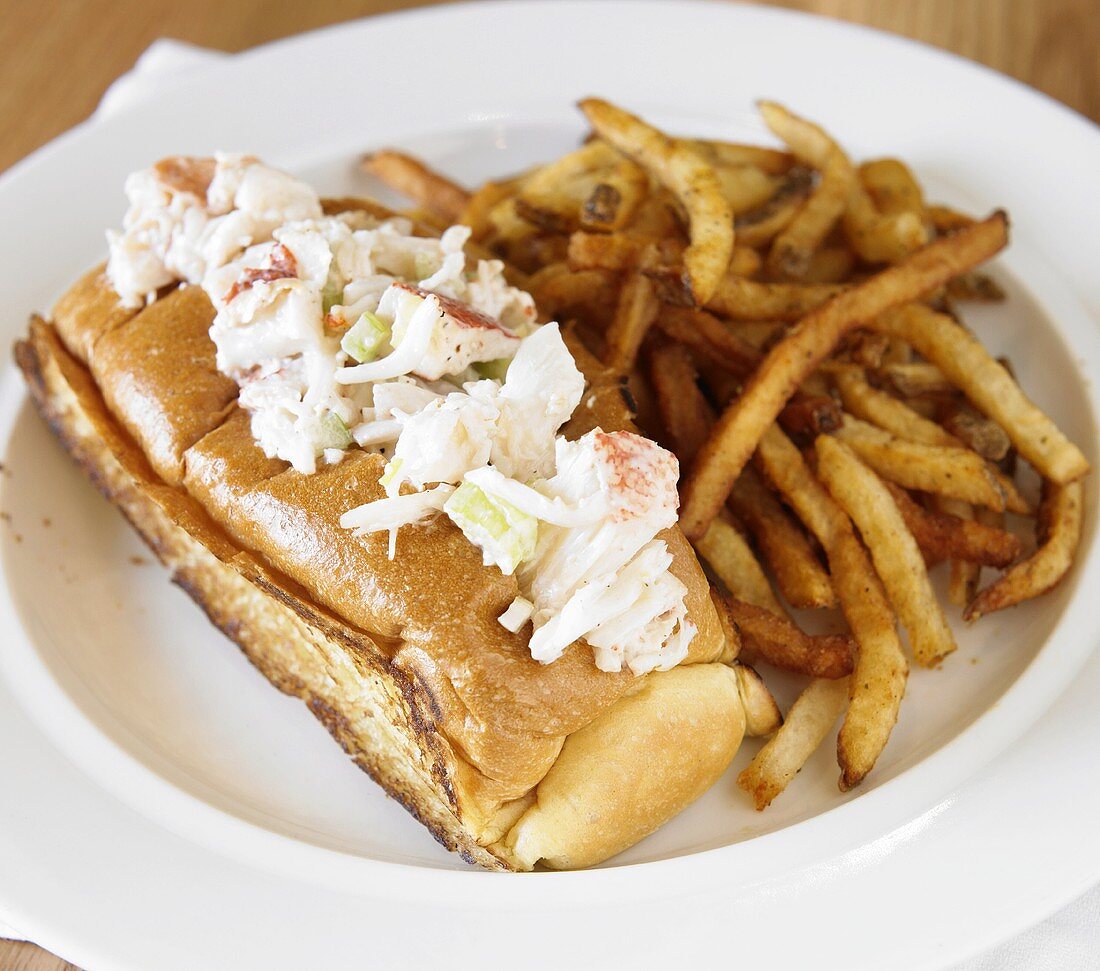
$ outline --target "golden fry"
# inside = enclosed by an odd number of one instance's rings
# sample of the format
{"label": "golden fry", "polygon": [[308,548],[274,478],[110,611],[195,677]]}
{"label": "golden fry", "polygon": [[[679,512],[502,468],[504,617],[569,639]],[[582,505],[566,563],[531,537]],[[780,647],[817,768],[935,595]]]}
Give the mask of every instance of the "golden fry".
{"label": "golden fry", "polygon": [[459,221],[471,198],[468,191],[411,156],[393,149],[384,149],[364,156],[362,160],[363,169],[390,187],[451,224]]}
{"label": "golden fry", "polygon": [[784,610],[777,598],[763,570],[748,543],[737,529],[724,519],[718,518],[712,522],[705,535],[694,543],[695,549],[710,567],[713,572],[735,598],[762,608],[778,616],[784,616]]}
{"label": "golden fry", "polygon": [[727,317],[743,320],[797,320],[823,305],[847,288],[839,284],[771,283],[754,281],[730,274],[722,279],[713,295],[707,303],[707,307]]}
{"label": "golden fry", "polygon": [[741,634],[745,647],[761,659],[778,668],[815,677],[834,679],[844,677],[853,671],[855,649],[852,639],[846,635],[808,635],[789,619],[764,608],[731,597],[727,604],[730,615]]}
{"label": "golden fry", "polygon": [[622,285],[614,314],[606,333],[606,364],[620,373],[628,371],[633,367],[638,351],[647,332],[657,317],[660,306],[657,299],[653,282],[641,269],[629,273]]}
{"label": "golden fry", "polygon": [[683,345],[674,343],[661,343],[650,352],[650,376],[663,426],[669,434],[682,467],[689,466],[708,433],[715,416],[697,384],[697,372],[690,354]]}

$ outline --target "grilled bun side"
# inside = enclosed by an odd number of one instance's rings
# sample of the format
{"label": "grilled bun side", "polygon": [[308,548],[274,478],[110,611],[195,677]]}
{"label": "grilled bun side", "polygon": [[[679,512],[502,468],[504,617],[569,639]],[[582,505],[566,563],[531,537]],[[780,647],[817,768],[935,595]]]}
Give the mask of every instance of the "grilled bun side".
{"label": "grilled bun side", "polygon": [[722,663],[688,665],[650,674],[596,720],[568,737],[560,755],[537,789],[535,802],[520,818],[495,849],[517,869],[530,869],[540,862],[553,869],[574,869],[594,865],[637,843],[700,796],[726,771],[742,740],[746,724],[734,671]]}

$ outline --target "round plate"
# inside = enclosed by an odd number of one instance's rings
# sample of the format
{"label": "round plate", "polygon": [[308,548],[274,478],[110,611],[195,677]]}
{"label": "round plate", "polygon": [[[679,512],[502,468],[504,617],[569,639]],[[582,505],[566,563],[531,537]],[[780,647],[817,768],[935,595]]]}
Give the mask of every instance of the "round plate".
{"label": "round plate", "polygon": [[[1090,515],[1078,568],[1055,594],[960,632],[960,651],[939,671],[914,671],[900,724],[874,775],[857,793],[837,794],[835,761],[823,750],[768,812],[755,815],[732,783],[753,748],[746,744],[732,772],[670,826],[597,871],[510,878],[468,871],[351,766],[302,706],[273,692],[177,590],[52,442],[9,368],[0,389],[5,471],[0,506],[11,518],[0,537],[5,581],[0,607],[0,858],[17,878],[0,882],[0,910],[46,945],[89,967],[200,966],[290,966],[363,956],[429,959],[463,965],[477,957],[484,933],[524,966],[548,966],[573,952],[653,964],[726,953],[798,960],[844,953],[846,966],[921,966],[958,958],[1041,916],[1100,876],[1100,851],[1087,836],[1100,788],[1087,774],[1089,728],[1100,728],[1084,686],[1100,682],[1100,663],[1084,665],[1100,637],[1095,609],[1073,590],[1096,588],[1100,571]],[[1100,237],[1086,201],[1100,157],[1100,140],[1089,124],[1013,82],[929,49],[828,21],[738,6],[550,2],[440,8],[345,25],[230,58],[154,100],[70,133],[16,168],[0,184],[8,340],[103,251],[103,229],[120,221],[124,174],[166,153],[242,149],[305,175],[331,195],[376,189],[355,168],[361,150],[396,143],[471,183],[554,155],[573,145],[583,129],[572,102],[592,92],[614,99],[677,131],[764,140],[751,101],[767,95],[823,123],[859,158],[895,153],[912,164],[932,197],[978,211],[1004,204],[1013,214],[1014,244],[995,269],[1011,301],[967,318],[995,351],[1010,355],[1027,390],[1095,459],[1100,288],[1091,267]],[[613,920],[668,925],[667,935],[607,933]],[[980,893],[990,918],[974,923],[966,895]],[[570,932],[547,936],[547,919]]]}

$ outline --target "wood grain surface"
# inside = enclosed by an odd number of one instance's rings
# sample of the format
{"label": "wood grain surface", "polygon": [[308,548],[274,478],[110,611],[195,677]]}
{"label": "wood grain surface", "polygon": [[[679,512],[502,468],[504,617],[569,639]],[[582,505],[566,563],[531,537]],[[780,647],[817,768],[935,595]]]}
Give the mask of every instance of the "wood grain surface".
{"label": "wood grain surface", "polygon": [[[110,81],[130,68],[140,53],[157,37],[168,36],[235,52],[287,35],[361,16],[423,5],[419,0],[317,0],[295,3],[277,0],[36,0],[3,0],[0,24],[0,172],[91,113]],[[783,0],[773,5],[806,10],[891,31],[956,52],[1024,81],[1100,122],[1100,6],[1096,0]],[[31,945],[0,941],[0,971],[62,971],[75,966]]]}

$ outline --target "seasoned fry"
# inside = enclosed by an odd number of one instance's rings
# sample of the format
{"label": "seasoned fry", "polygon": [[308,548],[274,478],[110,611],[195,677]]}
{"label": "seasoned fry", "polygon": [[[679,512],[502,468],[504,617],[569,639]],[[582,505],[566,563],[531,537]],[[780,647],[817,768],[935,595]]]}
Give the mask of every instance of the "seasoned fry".
{"label": "seasoned fry", "polygon": [[735,219],[735,231],[738,242],[743,245],[759,248],[770,244],[776,235],[789,225],[802,206],[813,186],[812,172],[803,166],[796,166],[790,170],[772,198],[759,207],[739,215]]}
{"label": "seasoned fry", "polygon": [[[632,368],[643,339],[657,317],[660,306],[657,299],[653,282],[641,268],[628,274],[621,288],[614,315],[606,333],[606,363],[616,371],[625,372]],[[643,267],[650,257],[643,256],[642,261]]]}
{"label": "seasoned fry", "polygon": [[601,174],[601,179],[581,206],[580,221],[582,228],[611,232],[619,230],[629,222],[636,208],[648,190],[649,181],[645,171],[628,159],[621,159],[616,165]]}
{"label": "seasoned fry", "polygon": [[791,707],[783,724],[772,739],[757,753],[749,764],[738,776],[737,785],[752,797],[756,810],[763,811],[783,791],[824,739],[844,709],[849,691],[847,678],[834,681],[818,679],[811,681]]}
{"label": "seasoned fry", "polygon": [[[956,606],[965,607],[973,598],[977,591],[982,564],[960,559],[951,559],[948,588],[948,601]],[[959,501],[942,497],[935,497],[935,505],[941,513],[957,518],[961,522],[975,521],[975,507]]]}
{"label": "seasoned fry", "polygon": [[795,163],[794,157],[788,152],[761,146],[702,139],[687,140],[690,147],[705,158],[715,166],[730,167],[752,166],[770,175],[785,175]]}
{"label": "seasoned fry", "polygon": [[676,455],[684,468],[690,464],[709,432],[714,416],[697,383],[697,372],[690,354],[683,345],[674,343],[661,343],[650,352],[650,375],[663,425],[671,437]]}
{"label": "seasoned fry", "polygon": [[785,599],[796,608],[835,607],[836,599],[828,575],[818,560],[804,533],[785,510],[753,467],[747,466],[734,485],[729,498],[730,507],[738,518],[751,532]]}
{"label": "seasoned fry", "polygon": [[965,448],[928,445],[899,438],[857,419],[846,417],[843,426],[834,433],[853,449],[859,457],[881,475],[902,486],[1000,510],[1005,508],[1005,495],[997,479],[981,457]]}
{"label": "seasoned fry", "polygon": [[1019,563],[978,594],[965,610],[964,619],[971,622],[986,614],[1012,606],[1045,593],[1058,584],[1069,570],[1081,536],[1084,492],[1082,483],[1078,480],[1063,485],[1048,481],[1044,482],[1043,496],[1039,509],[1038,530],[1039,548],[1032,556]]}
{"label": "seasoned fry", "polygon": [[727,605],[731,616],[740,631],[746,646],[773,666],[814,677],[833,679],[844,677],[853,671],[855,650],[852,640],[848,635],[807,635],[790,620],[771,611],[730,597]]}
{"label": "seasoned fry", "polygon": [[814,253],[807,269],[802,278],[806,284],[838,284],[848,279],[854,266],[855,258],[851,250],[840,246],[824,246]]}
{"label": "seasoned fry", "polygon": [[771,130],[785,142],[798,160],[820,170],[820,180],[801,209],[774,240],[767,265],[775,275],[798,279],[804,276],[809,268],[813,255],[844,211],[856,179],[855,171],[846,154],[820,127],[794,114],[775,102],[760,102],[759,109],[764,120]]}
{"label": "seasoned fry", "polygon": [[760,168],[750,165],[739,165],[735,166],[715,164],[714,170],[732,214],[736,216],[750,211],[764,204],[775,195],[778,183],[776,178],[767,174]]}
{"label": "seasoned fry", "polygon": [[364,170],[450,224],[459,221],[470,201],[470,193],[458,185],[411,156],[393,149],[385,149],[365,155],[361,163]]}
{"label": "seasoned fry", "polygon": [[985,522],[982,514],[986,507],[979,507],[968,519],[942,511],[929,510],[920,505],[901,487],[884,479],[885,484],[922,552],[926,558],[936,561],[950,559],[998,568],[1005,568],[1020,556],[1023,548],[1019,538],[1000,527]]}
{"label": "seasoned fry", "polygon": [[497,206],[512,198],[516,188],[512,181],[503,182],[486,182],[471,194],[457,221],[471,228],[473,241],[483,241],[494,229],[490,215]]}
{"label": "seasoned fry", "polygon": [[975,218],[943,205],[928,205],[926,209],[926,214],[937,233],[942,234],[953,232],[970,227],[977,222]]}
{"label": "seasoned fry", "polygon": [[567,259],[570,268],[574,270],[597,269],[612,271],[621,271],[635,267],[647,247],[652,245],[652,241],[642,237],[617,233],[597,233],[578,231],[569,236]]}
{"label": "seasoned fry", "polygon": [[970,408],[954,400],[948,400],[939,410],[939,418],[945,429],[957,439],[989,461],[998,462],[1005,458],[1011,448],[1011,444],[1005,431],[999,425]]}
{"label": "seasoned fry", "polygon": [[1006,296],[1004,290],[988,275],[975,272],[970,272],[956,277],[947,284],[946,290],[949,297],[959,301],[990,302],[1002,302]]}
{"label": "seasoned fry", "polygon": [[752,373],[762,360],[761,353],[720,320],[705,311],[669,306],[662,309],[658,321],[659,328],[671,338],[686,344],[710,358],[736,376],[744,377]]}
{"label": "seasoned fry", "polygon": [[922,189],[911,171],[902,161],[892,158],[885,158],[865,162],[858,167],[860,180],[872,199],[877,209],[885,215],[912,213],[922,219],[925,207]]}
{"label": "seasoned fry", "polygon": [[887,269],[860,285],[841,294],[809,315],[768,353],[743,392],[722,414],[685,484],[681,523],[690,538],[702,535],[767,428],[770,426],[803,379],[819,365],[847,332],[988,258],[1007,243],[1007,219],[1001,212],[974,227],[928,245],[901,264]]}
{"label": "seasoned fry", "polygon": [[961,443],[942,427],[920,415],[903,402],[869,384],[861,368],[841,366],[830,372],[833,381],[841,396],[845,409],[857,418],[869,422],[890,433],[913,442],[946,447],[959,447]]}
{"label": "seasoned fry", "polygon": [[904,340],[935,365],[961,390],[979,410],[999,424],[1017,449],[1044,476],[1062,485],[1088,473],[1089,464],[1079,449],[1025,395],[1003,366],[993,359],[976,339],[949,317],[916,303],[880,316],[871,326]]}
{"label": "seasoned fry", "polygon": [[940,369],[933,364],[923,362],[907,363],[884,362],[878,371],[895,389],[899,394],[906,398],[918,398],[924,396],[949,395],[955,392],[955,388]]}
{"label": "seasoned fry", "polygon": [[732,319],[749,320],[771,319],[778,320],[796,320],[823,305],[846,289],[842,284],[774,283],[752,281],[731,274],[722,278],[715,292],[705,306]]}
{"label": "seasoned fry", "polygon": [[762,608],[778,616],[784,616],[785,612],[778,600],[764,572],[747,541],[735,527],[724,519],[718,518],[711,523],[705,535],[694,543],[695,548],[718,578],[735,598]]}
{"label": "seasoned fry", "polygon": [[902,623],[907,630],[915,659],[924,666],[931,666],[957,648],[951,630],[929,582],[923,558],[916,542],[885,485],[845,444],[827,435],[815,440],[819,475],[833,497],[853,520],[870,552],[875,568]]}
{"label": "seasoned fry", "polygon": [[[515,199],[515,208],[520,218],[538,227],[554,232],[568,232],[580,226],[584,204],[614,167],[626,161],[605,142],[597,139],[537,169],[526,178]],[[631,190],[635,204],[645,190],[647,181],[639,170],[637,178],[644,181],[640,189]]]}
{"label": "seasoned fry", "polygon": [[687,294],[693,304],[702,305],[709,300],[728,268],[734,241],[732,214],[713,169],[686,144],[677,142],[630,114],[600,99],[589,98],[580,102],[580,106],[595,130],[621,152],[641,165],[678,197],[688,215],[690,244],[684,252],[684,283]]}
{"label": "seasoned fry", "polygon": [[827,395],[812,395],[799,390],[784,407],[779,415],[779,422],[787,432],[793,435],[811,438],[816,435],[835,431],[842,425],[843,417],[834,399]]}
{"label": "seasoned fry", "polygon": [[550,264],[529,279],[531,290],[544,314],[555,316],[567,309],[574,311],[579,309],[610,308],[617,296],[614,281],[605,273],[595,270],[573,273],[563,264]]}

